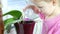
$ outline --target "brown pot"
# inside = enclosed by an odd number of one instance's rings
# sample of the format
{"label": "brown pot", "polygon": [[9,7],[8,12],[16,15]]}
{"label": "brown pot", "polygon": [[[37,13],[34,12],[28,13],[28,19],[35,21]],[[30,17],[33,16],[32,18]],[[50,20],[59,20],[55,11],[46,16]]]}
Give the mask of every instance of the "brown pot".
{"label": "brown pot", "polygon": [[[23,22],[13,24],[15,25],[17,34],[33,34],[34,27],[35,23],[34,21],[21,21]],[[22,23],[24,22],[24,24]]]}

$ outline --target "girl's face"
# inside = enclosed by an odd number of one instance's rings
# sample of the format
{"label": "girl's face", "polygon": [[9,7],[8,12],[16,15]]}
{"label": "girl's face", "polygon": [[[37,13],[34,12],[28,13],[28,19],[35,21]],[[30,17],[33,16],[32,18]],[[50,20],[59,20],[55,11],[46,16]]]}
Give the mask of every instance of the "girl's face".
{"label": "girl's face", "polygon": [[55,7],[51,1],[43,0],[36,0],[32,2],[34,3],[38,6],[41,11],[47,15],[51,15],[53,12],[55,8]]}

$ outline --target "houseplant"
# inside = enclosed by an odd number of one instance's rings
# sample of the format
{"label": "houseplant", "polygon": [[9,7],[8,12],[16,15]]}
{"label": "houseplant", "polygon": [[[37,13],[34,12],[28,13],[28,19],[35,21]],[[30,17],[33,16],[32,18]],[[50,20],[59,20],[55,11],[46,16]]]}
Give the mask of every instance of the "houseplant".
{"label": "houseplant", "polygon": [[10,32],[11,28],[11,24],[14,24],[15,26],[15,27],[17,34],[33,34],[33,31],[35,23],[32,19],[32,22],[29,18],[27,19],[24,18],[23,20],[23,15],[21,11],[16,10],[12,10],[7,13],[2,16],[10,15],[14,17],[12,18],[11,18],[4,20],[4,27],[6,31],[7,29],[8,34]]}
{"label": "houseplant", "polygon": [[4,14],[3,13],[3,17],[7,15],[11,15],[12,17],[13,18],[9,18],[5,20],[4,21],[4,25],[5,31],[6,29],[9,34],[11,28],[11,24],[13,24],[17,22],[17,21],[21,21],[22,19],[21,20],[22,14],[22,12],[18,10],[12,10],[8,12]]}

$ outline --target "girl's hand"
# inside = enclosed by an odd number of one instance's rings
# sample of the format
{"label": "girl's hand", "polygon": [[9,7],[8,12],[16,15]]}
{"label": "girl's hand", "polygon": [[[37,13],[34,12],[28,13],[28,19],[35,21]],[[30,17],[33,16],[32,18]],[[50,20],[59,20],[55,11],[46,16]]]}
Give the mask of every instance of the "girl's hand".
{"label": "girl's hand", "polygon": [[25,10],[31,8],[36,14],[40,13],[39,9],[37,9],[39,8],[33,5],[29,5],[23,9],[23,11],[27,11]]}

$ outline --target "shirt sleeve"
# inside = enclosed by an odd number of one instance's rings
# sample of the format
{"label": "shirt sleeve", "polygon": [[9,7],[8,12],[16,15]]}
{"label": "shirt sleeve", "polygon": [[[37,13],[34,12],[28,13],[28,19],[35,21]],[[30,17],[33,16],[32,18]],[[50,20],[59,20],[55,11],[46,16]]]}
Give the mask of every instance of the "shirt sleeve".
{"label": "shirt sleeve", "polygon": [[60,34],[60,20],[56,22],[56,24],[52,27],[48,33],[49,34]]}

